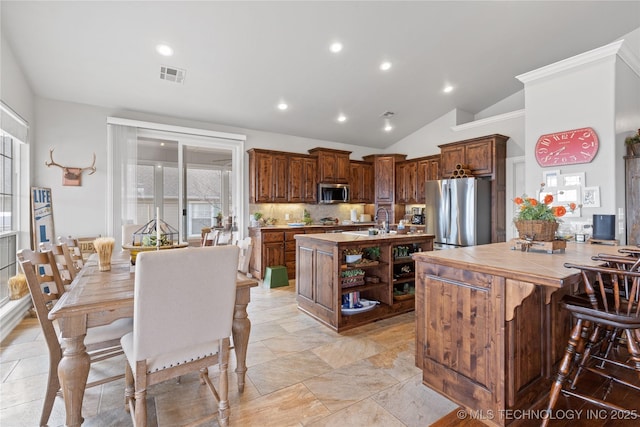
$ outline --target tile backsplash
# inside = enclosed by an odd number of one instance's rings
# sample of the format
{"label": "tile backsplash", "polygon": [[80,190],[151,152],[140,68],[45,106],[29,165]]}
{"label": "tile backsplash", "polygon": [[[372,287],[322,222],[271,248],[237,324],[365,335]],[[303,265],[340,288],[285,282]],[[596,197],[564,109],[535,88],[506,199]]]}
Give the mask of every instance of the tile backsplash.
{"label": "tile backsplash", "polygon": [[319,222],[321,218],[332,217],[341,220],[351,220],[351,209],[356,209],[358,218],[362,213],[371,213],[373,209],[373,205],[341,203],[332,205],[314,204],[291,204],[269,203],[267,204],[249,204],[249,213],[252,215],[257,212],[261,212],[265,218],[276,218],[278,226],[292,222],[301,222],[303,217],[304,209],[308,210],[314,222]]}

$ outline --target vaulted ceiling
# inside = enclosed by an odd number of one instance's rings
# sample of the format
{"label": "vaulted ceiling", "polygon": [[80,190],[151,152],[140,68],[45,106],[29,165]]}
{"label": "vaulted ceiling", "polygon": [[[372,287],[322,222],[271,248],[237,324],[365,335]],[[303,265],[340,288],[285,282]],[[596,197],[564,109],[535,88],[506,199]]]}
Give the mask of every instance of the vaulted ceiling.
{"label": "vaulted ceiling", "polygon": [[[372,147],[385,148],[456,107],[474,114],[523,89],[515,76],[606,44],[640,26],[640,1],[489,1],[276,2],[170,1],[115,2],[1,1],[2,31],[36,94],[46,98],[163,115]],[[160,79],[161,65],[186,71],[183,84]],[[161,42],[172,47],[174,56],[163,57],[154,50]],[[338,40],[344,46],[338,54],[330,51],[330,45]],[[391,62],[391,68],[383,72],[379,67],[383,61]],[[287,110],[277,109],[280,102],[287,102]],[[449,94],[442,91],[448,84],[454,89]],[[391,131],[383,131],[385,123],[394,126]],[[386,111],[395,113],[389,118],[381,117]],[[341,113],[347,118],[341,123],[337,118]]]}

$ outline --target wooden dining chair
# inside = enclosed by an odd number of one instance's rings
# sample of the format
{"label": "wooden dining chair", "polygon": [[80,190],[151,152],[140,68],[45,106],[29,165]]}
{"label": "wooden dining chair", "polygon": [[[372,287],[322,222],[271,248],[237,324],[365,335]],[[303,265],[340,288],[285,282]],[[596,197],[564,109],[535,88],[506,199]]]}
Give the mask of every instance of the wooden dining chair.
{"label": "wooden dining chair", "polygon": [[68,267],[68,262],[63,251],[61,244],[54,244],[50,242],[41,242],[39,246],[39,251],[51,251],[56,263],[60,277],[65,288],[70,285],[73,280],[75,276],[75,271],[73,277]]}
{"label": "wooden dining chair", "polygon": [[64,244],[68,247],[70,257],[76,270],[79,271],[83,267],[84,263],[84,259],[79,244],[78,239],[71,236],[66,237],[64,236],[58,236],[57,240],[59,243]]}
{"label": "wooden dining chair", "polygon": [[218,244],[218,240],[220,235],[220,231],[216,229],[210,229],[207,231],[203,232],[202,243],[201,241],[201,246],[217,246]]}
{"label": "wooden dining chair", "polygon": [[[62,355],[61,339],[58,334],[57,327],[48,317],[48,313],[53,304],[64,292],[64,286],[60,277],[55,259],[51,251],[36,252],[28,249],[22,249],[17,254],[17,259],[26,278],[33,305],[47,345],[49,354],[49,368],[47,385],[39,426],[46,426],[51,413],[56,395],[61,395],[60,384],[57,371]],[[131,318],[117,320],[108,325],[88,328],[85,343],[91,364],[123,354],[120,344],[120,338],[132,330],[133,323]],[[88,383],[87,388],[122,378],[125,374],[120,374]]]}
{"label": "wooden dining chair", "polygon": [[[637,380],[630,382],[620,377],[619,372],[625,368],[635,370],[635,376],[640,380],[640,271],[600,266],[580,265],[566,263],[565,267],[578,269],[582,275],[583,294],[563,298],[562,307],[570,312],[575,322],[570,334],[565,353],[561,361],[555,381],[552,385],[545,417],[541,426],[547,426],[560,394],[584,400],[595,405],[622,413],[629,412],[622,406],[623,402],[606,400],[608,396],[624,396],[624,394],[612,394],[611,389],[616,383],[640,391]],[[607,386],[597,389],[598,395],[581,391],[577,388],[578,379],[582,373],[587,371],[602,377],[606,380]],[[626,347],[627,354],[621,358],[619,352],[610,352],[612,343]],[[625,282],[630,285],[628,290],[624,290]]]}
{"label": "wooden dining chair", "polygon": [[[146,426],[147,420],[146,395],[149,386],[192,372],[199,372],[202,383],[207,385],[218,403],[218,424],[225,427],[228,423],[229,411],[227,365],[236,291],[236,279],[239,248],[235,245],[194,248],[140,253],[136,262],[134,301],[134,331],[124,336],[121,341],[127,359],[125,399],[135,426]],[[208,376],[208,366],[219,364],[220,375],[217,391]]]}

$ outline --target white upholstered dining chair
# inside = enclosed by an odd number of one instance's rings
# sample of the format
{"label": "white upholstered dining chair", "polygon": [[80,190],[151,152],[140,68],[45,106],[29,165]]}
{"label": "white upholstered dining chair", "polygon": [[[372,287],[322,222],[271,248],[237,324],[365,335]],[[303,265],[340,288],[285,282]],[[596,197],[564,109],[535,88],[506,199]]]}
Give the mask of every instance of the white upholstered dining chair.
{"label": "white upholstered dining chair", "polygon": [[[46,426],[51,413],[56,395],[60,395],[60,384],[57,371],[63,352],[59,335],[56,324],[48,318],[48,312],[53,304],[64,292],[64,286],[60,277],[55,258],[51,251],[36,252],[28,249],[22,249],[17,254],[18,261],[26,278],[31,297],[49,352],[49,368],[47,384],[39,426]],[[119,355],[123,353],[120,344],[120,338],[132,330],[133,325],[132,318],[119,319],[108,325],[89,328],[84,342],[92,364]],[[117,375],[97,380],[87,384],[87,388],[122,378],[124,373]]]}
{"label": "white upholstered dining chair", "polygon": [[238,240],[236,243],[240,250],[238,265],[238,271],[246,275],[248,274],[250,260],[252,255],[253,248],[252,237],[247,237],[242,240]]}
{"label": "white upholstered dining chair", "polygon": [[[134,325],[133,332],[123,337],[121,341],[127,360],[125,398],[135,426],[139,427],[146,426],[147,420],[146,393],[149,386],[196,371],[200,373],[201,382],[206,383],[218,402],[218,423],[222,426],[227,425],[229,416],[227,368],[229,355],[229,347],[235,302],[237,268],[239,247],[228,245],[139,253],[136,262],[134,304]],[[214,387],[208,375],[208,366],[219,364],[220,374],[218,389]]]}

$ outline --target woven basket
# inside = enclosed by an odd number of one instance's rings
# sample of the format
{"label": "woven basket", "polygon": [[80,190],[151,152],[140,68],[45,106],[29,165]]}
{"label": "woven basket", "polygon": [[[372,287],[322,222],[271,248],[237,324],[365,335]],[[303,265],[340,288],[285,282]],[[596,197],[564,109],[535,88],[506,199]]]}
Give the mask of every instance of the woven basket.
{"label": "woven basket", "polygon": [[540,241],[553,241],[555,237],[555,233],[558,227],[558,223],[554,221],[532,220],[518,220],[514,222],[519,234],[519,238]]}
{"label": "woven basket", "polygon": [[365,284],[364,275],[359,275],[357,276],[353,276],[349,277],[341,278],[341,282],[342,288],[347,288],[355,286],[357,286]]}

